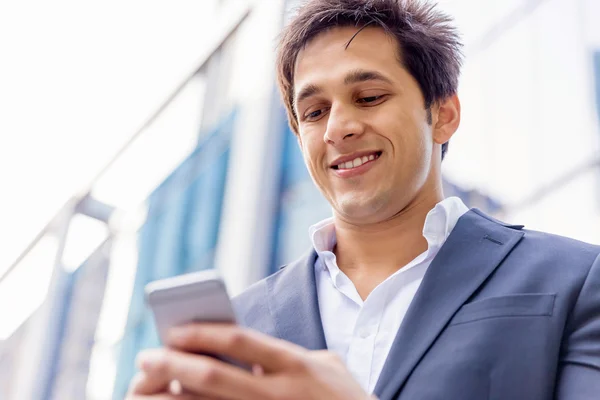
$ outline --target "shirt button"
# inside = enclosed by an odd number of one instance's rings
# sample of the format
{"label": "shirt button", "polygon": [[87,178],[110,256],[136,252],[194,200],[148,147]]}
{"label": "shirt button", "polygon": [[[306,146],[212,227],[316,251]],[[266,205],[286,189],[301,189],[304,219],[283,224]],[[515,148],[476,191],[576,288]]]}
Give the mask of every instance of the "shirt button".
{"label": "shirt button", "polygon": [[371,330],[367,327],[363,328],[361,328],[358,333],[359,337],[363,339],[365,339],[371,336]]}

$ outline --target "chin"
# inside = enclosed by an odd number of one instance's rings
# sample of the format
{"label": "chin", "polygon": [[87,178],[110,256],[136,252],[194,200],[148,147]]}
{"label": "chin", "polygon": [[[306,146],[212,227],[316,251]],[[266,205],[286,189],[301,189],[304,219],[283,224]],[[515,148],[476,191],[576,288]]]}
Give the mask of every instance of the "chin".
{"label": "chin", "polygon": [[381,196],[365,198],[358,198],[355,196],[347,198],[339,199],[335,208],[339,214],[349,221],[373,221],[377,220],[377,217],[385,207],[386,202]]}

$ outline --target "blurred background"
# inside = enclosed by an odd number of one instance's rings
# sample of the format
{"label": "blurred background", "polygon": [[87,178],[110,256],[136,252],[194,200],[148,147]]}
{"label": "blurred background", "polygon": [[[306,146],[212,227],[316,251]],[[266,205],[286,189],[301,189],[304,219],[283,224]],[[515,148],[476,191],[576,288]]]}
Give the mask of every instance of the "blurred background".
{"label": "blurred background", "polygon": [[[310,180],[285,117],[275,85],[274,62],[277,35],[299,2],[295,0],[104,1],[96,2],[57,1],[0,3],[0,335],[0,400],[121,400],[135,371],[134,356],[141,349],[159,344],[150,315],[144,305],[143,286],[151,280],[202,269],[219,268],[232,296],[309,249],[308,226],[332,213]],[[462,124],[443,163],[446,192],[504,220],[600,244],[600,130],[598,125],[600,92],[600,2],[593,0],[442,0],[439,5],[453,16],[464,38],[466,59],[459,92],[463,108]]]}

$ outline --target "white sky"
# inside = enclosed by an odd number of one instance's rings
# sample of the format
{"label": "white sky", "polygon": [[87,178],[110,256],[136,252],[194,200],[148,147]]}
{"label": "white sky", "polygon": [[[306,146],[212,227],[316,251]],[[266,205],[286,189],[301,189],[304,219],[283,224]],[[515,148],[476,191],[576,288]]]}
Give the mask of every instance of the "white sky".
{"label": "white sky", "polygon": [[0,244],[0,272],[13,261],[24,247],[72,194],[86,183],[191,69],[212,30],[212,20],[203,17],[208,1],[108,1],[93,3],[61,0],[52,2],[0,2]]}

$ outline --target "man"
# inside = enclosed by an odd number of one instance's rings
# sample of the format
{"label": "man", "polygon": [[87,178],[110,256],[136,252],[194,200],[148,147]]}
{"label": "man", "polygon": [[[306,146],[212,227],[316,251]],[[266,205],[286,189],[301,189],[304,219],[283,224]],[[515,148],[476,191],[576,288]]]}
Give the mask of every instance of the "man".
{"label": "man", "polygon": [[[460,123],[460,105],[456,92],[461,59],[459,40],[447,17],[433,7],[413,1],[379,0],[314,0],[305,5],[283,33],[278,58],[279,83],[290,120],[312,178],[333,208],[333,217],[310,228],[313,248],[306,256],[253,286],[235,300],[240,322],[248,328],[203,324],[174,329],[168,348],[143,353],[138,360],[142,371],[132,384],[130,399],[368,399],[372,395],[382,399],[570,399],[600,399],[600,247],[499,222],[474,209],[469,211],[457,198],[443,198],[440,167],[449,141]],[[221,354],[253,367],[251,372],[197,353]],[[168,383],[177,381],[183,389],[182,395],[171,395]]]}

